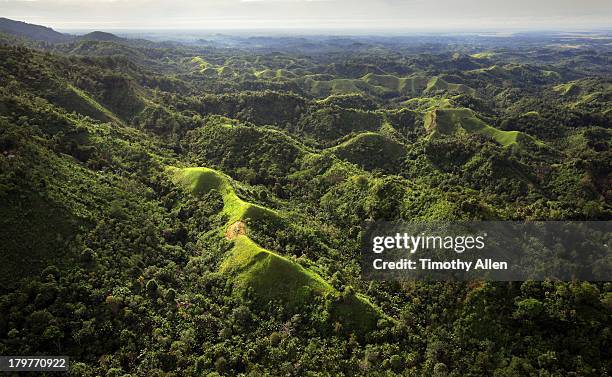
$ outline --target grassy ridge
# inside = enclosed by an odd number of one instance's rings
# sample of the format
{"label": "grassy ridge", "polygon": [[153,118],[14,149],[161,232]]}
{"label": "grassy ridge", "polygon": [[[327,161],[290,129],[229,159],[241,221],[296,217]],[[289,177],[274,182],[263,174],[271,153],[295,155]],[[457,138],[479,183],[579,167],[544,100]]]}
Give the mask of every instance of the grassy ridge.
{"label": "grassy ridge", "polygon": [[344,294],[339,292],[320,276],[289,259],[260,247],[246,235],[238,235],[234,240],[234,246],[220,267],[220,272],[234,275],[233,279],[235,286],[240,291],[252,290],[261,302],[280,301],[287,309],[294,311],[304,307],[312,301],[315,295],[322,296],[329,300],[329,312],[331,320],[339,322],[345,331],[355,331],[362,335],[374,329],[379,318],[387,317],[363,295],[354,293]]}
{"label": "grassy ridge", "polygon": [[428,92],[442,90],[460,93],[464,93],[468,94],[472,96],[476,96],[476,92],[474,89],[462,84],[449,83],[439,77],[433,77],[428,81],[427,86],[424,91]]}
{"label": "grassy ridge", "polygon": [[421,75],[406,77],[400,77],[389,74],[385,75],[369,73],[362,77],[355,79],[347,79],[347,78],[327,80],[319,80],[315,78],[306,77],[303,82],[305,90],[310,94],[316,97],[324,97],[332,95],[355,93],[367,94],[377,96],[417,96],[427,92],[442,90],[451,92],[464,93],[475,96],[477,91],[463,84],[449,83],[439,77],[435,76],[429,78]]}
{"label": "grassy ridge", "polygon": [[67,86],[71,90],[94,109],[102,114],[107,118],[112,121],[116,122],[118,124],[124,124],[122,120],[117,117],[113,112],[103,106],[98,102],[92,98],[86,93],[73,85],[68,83]]}
{"label": "grassy ridge", "polygon": [[264,218],[277,219],[278,215],[275,211],[258,205],[249,203],[244,201],[238,197],[230,183],[231,178],[213,169],[201,167],[195,167],[181,169],[171,168],[174,182],[185,187],[194,195],[202,195],[214,189],[220,192],[222,196],[224,204],[223,212],[229,217],[228,225],[237,221],[249,219],[256,220]]}
{"label": "grassy ridge", "polygon": [[529,138],[529,136],[523,134],[518,131],[503,131],[490,126],[475,116],[471,110],[463,108],[464,109],[436,109],[425,114],[425,127],[433,135],[439,134],[448,135],[465,133],[468,134],[476,133],[488,136],[500,144],[507,147],[517,145],[521,137]]}
{"label": "grassy ridge", "polygon": [[235,274],[234,283],[241,288],[252,288],[258,295],[266,300],[281,300],[285,305],[294,308],[307,304],[312,294],[329,294],[334,292],[334,288],[318,275],[304,268],[291,260],[262,248],[245,235],[239,235],[234,240],[234,245],[230,255],[221,263],[220,272]]}
{"label": "grassy ridge", "polygon": [[[289,259],[259,246],[245,234],[236,234],[232,239],[234,246],[220,265],[220,272],[233,275],[232,280],[239,293],[251,290],[261,302],[280,301],[289,309],[295,310],[308,304],[313,295],[325,296],[331,300],[330,313],[333,320],[341,322],[345,330],[364,333],[374,328],[379,317],[385,316],[381,311],[373,306],[364,296],[357,294],[341,294],[320,276]],[[243,201],[236,194],[230,182],[231,178],[213,169],[201,167],[183,168],[170,168],[173,180],[177,184],[187,188],[193,195],[202,195],[214,189],[222,195],[224,205],[223,210],[229,218],[226,228],[230,227],[237,222],[248,218],[252,221],[260,221],[280,216],[275,211]]]}

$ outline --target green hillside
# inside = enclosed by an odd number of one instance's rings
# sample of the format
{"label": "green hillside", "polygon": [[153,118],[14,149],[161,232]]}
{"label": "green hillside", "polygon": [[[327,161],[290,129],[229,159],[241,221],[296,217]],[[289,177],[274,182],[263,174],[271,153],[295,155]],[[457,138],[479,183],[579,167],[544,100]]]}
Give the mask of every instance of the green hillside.
{"label": "green hillside", "polygon": [[507,147],[517,145],[521,137],[520,131],[502,131],[490,126],[475,116],[475,115],[470,109],[437,109],[429,112],[425,116],[425,127],[432,136],[440,134],[445,135],[478,133],[487,136],[491,138],[500,144]]}
{"label": "green hillside", "polygon": [[[65,38],[52,30],[0,19],[0,355],[67,355],[70,359],[68,375],[89,377],[264,376],[540,376],[607,376],[612,369],[611,322],[612,285],[604,281],[560,280],[556,274],[543,281],[476,281],[368,280],[362,259],[368,226],[381,222],[593,221],[602,226],[612,217],[610,170],[612,147],[610,81],[610,39],[606,31],[573,33],[361,35],[276,35],[226,32],[122,31],[120,37],[103,32]],[[564,256],[588,261],[602,277],[611,269],[601,243],[564,245]],[[560,272],[575,265],[571,263],[553,264]],[[34,15],[41,2],[27,2]],[[420,250],[413,258],[423,258],[428,251]]]}
{"label": "green hillside", "polygon": [[70,35],[63,34],[50,28],[38,25],[17,21],[2,17],[0,17],[0,32],[9,34],[52,43],[58,43],[70,41],[72,39]]}
{"label": "green hillside", "polygon": [[276,220],[278,216],[275,211],[253,204],[245,202],[237,196],[230,182],[231,178],[228,177],[219,172],[208,168],[199,167],[182,169],[172,168],[168,168],[173,177],[174,182],[185,187],[194,195],[200,195],[208,193],[211,190],[216,190],[222,195],[223,201],[223,212],[229,217],[228,224],[232,224],[236,221],[250,219],[254,221],[269,219]]}
{"label": "green hillside", "polygon": [[235,287],[243,291],[251,290],[261,302],[281,302],[290,312],[305,307],[312,302],[314,296],[321,296],[330,301],[330,310],[331,320],[341,322],[345,331],[356,332],[361,336],[374,329],[379,318],[385,317],[364,296],[351,294],[345,295],[338,292],[328,283],[318,275],[304,268],[292,260],[261,248],[245,235],[239,235],[234,240],[234,245],[229,255],[221,264],[220,271],[234,276]]}
{"label": "green hillside", "polygon": [[[345,324],[346,330],[356,331],[363,335],[375,326],[377,319],[381,314],[363,296],[343,297],[328,283],[318,275],[304,268],[292,260],[260,247],[246,235],[247,231],[245,226],[241,231],[235,233],[224,231],[226,237],[230,238],[234,244],[229,254],[221,263],[219,269],[223,273],[231,275],[235,288],[240,292],[252,291],[260,302],[265,303],[272,301],[281,303],[292,312],[308,305],[315,294],[329,299],[338,298],[333,300],[332,309],[335,319]],[[245,202],[238,197],[231,185],[230,178],[212,169],[206,168],[171,168],[170,171],[176,183],[186,188],[194,195],[201,196],[214,189],[221,193],[224,205],[222,210],[228,215],[227,229],[231,229],[238,222],[248,219],[253,222],[264,221],[278,216],[275,212],[266,208]]]}
{"label": "green hillside", "polygon": [[339,157],[353,163],[367,170],[377,169],[390,170],[390,171],[397,170],[398,166],[406,152],[406,148],[401,144],[390,138],[374,132],[364,132],[334,147],[329,149],[331,151]]}
{"label": "green hillside", "polygon": [[413,77],[399,77],[392,75],[378,75],[370,73],[362,78],[362,80],[369,84],[383,87],[399,95],[408,95],[417,96],[425,90],[428,80],[426,77],[419,76]]}
{"label": "green hillside", "polygon": [[407,77],[400,77],[393,75],[386,75],[369,73],[362,77],[357,79],[344,79],[322,80],[310,78],[306,78],[303,84],[308,93],[316,97],[325,97],[331,95],[358,93],[381,97],[412,96],[418,96],[427,92],[438,91],[442,91],[458,93],[466,93],[476,97],[475,90],[463,84],[459,84],[449,83],[439,77],[429,77],[418,75]]}
{"label": "green hillside", "polygon": [[428,81],[424,92],[440,91],[438,90],[453,92],[470,94],[472,96],[476,96],[476,91],[473,89],[463,84],[449,83],[438,77],[434,77]]}
{"label": "green hillside", "polygon": [[295,262],[279,255],[266,250],[257,245],[245,235],[240,235],[234,239],[234,245],[229,256],[221,263],[220,272],[232,274],[236,285],[241,289],[251,288],[260,299],[265,301],[276,300],[293,309],[307,305],[314,295],[333,294],[334,288],[326,282],[319,276],[305,269]]}

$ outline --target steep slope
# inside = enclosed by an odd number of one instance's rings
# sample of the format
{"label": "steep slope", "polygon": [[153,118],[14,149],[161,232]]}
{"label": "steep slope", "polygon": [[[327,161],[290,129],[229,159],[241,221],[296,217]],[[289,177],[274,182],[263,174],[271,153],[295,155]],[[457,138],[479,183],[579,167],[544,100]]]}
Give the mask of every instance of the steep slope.
{"label": "steep slope", "polygon": [[434,77],[428,81],[427,86],[424,91],[425,92],[447,91],[451,92],[460,93],[464,93],[472,96],[476,96],[476,91],[473,89],[463,84],[450,83],[439,77]]}
{"label": "steep slope", "polygon": [[[385,316],[360,294],[341,294],[317,274],[303,267],[298,263],[269,250],[262,248],[250,239],[243,221],[278,221],[279,216],[275,211],[243,201],[236,194],[232,186],[230,178],[213,169],[197,167],[198,168],[169,168],[173,181],[195,195],[202,195],[214,189],[221,193],[224,204],[223,211],[230,218],[222,232],[235,243],[219,267],[220,272],[231,276],[237,294],[253,292],[260,303],[266,304],[272,301],[280,301],[288,310],[295,311],[306,308],[315,295],[330,301],[332,320],[341,322],[345,330],[358,332],[361,336],[376,327],[377,319]],[[231,231],[239,222],[243,230],[237,232]]]}
{"label": "steep slope", "polygon": [[221,263],[220,272],[235,275],[234,284],[240,289],[252,288],[257,295],[266,300],[280,300],[283,304],[295,309],[307,305],[313,294],[319,295],[332,294],[335,289],[318,275],[308,270],[291,260],[262,248],[245,235],[239,235],[234,238],[234,245],[229,256]]}
{"label": "steep slope", "polygon": [[415,74],[405,77],[399,77],[395,75],[369,73],[360,78],[337,78],[329,80],[317,76],[301,78],[295,80],[303,86],[307,93],[315,97],[326,97],[330,95],[335,95],[357,93],[383,98],[389,98],[403,96],[415,97],[425,93],[439,91],[459,93],[465,93],[474,96],[476,95],[476,91],[464,84],[449,83],[437,76],[429,77],[422,74]]}
{"label": "steep slope", "polygon": [[[83,58],[73,59],[57,56],[49,56],[36,51],[4,46],[0,48],[0,83],[7,87],[12,86],[18,90],[31,93],[69,111],[89,116],[100,121],[111,121],[119,123],[128,123],[145,108],[145,104],[150,103],[145,97],[146,90],[136,82],[133,76],[135,72],[124,73],[120,71],[121,60],[111,61],[94,60]],[[109,63],[115,66],[110,68],[104,65]],[[78,77],[78,80],[73,80],[69,77]],[[126,63],[128,71],[130,64]]]}
{"label": "steep slope", "polygon": [[58,32],[50,28],[38,25],[25,23],[26,22],[16,21],[5,18],[0,18],[0,32],[1,32],[21,37],[24,37],[35,40],[53,43],[67,42],[73,39],[73,37]]}
{"label": "steep slope", "polygon": [[[125,161],[141,153],[143,145],[147,143],[146,135],[112,125],[96,123],[75,115],[71,115],[39,98],[31,99],[6,97],[0,90],[0,108],[10,107],[14,115],[0,118],[0,231],[3,261],[0,265],[0,280],[6,283],[5,279],[16,274],[23,277],[34,276],[47,266],[69,267],[80,261],[86,249],[82,242],[82,237],[104,219],[114,218],[118,221],[125,219],[126,207],[139,208],[136,213],[153,203],[141,195],[145,188],[137,178],[120,177],[120,171],[126,166]],[[114,155],[113,169],[108,168],[110,161],[105,157]],[[143,169],[143,176],[148,169],[155,169],[155,163]],[[143,163],[151,163],[151,159],[141,155]]]}
{"label": "steep slope", "polygon": [[202,195],[214,189],[221,193],[224,203],[223,212],[228,216],[228,226],[238,221],[245,221],[248,219],[255,221],[264,221],[277,222],[280,216],[274,211],[264,207],[246,202],[239,198],[236,194],[231,184],[231,178],[215,170],[201,167],[183,169],[171,168],[169,170],[173,176],[174,182],[185,187],[194,195]]}
{"label": "steep slope", "polygon": [[213,165],[218,166],[233,176],[241,169],[249,169],[255,183],[273,183],[290,172],[298,168],[301,157],[309,153],[305,147],[284,132],[275,129],[246,126],[222,117],[208,117],[205,126],[191,132],[186,139],[190,151],[200,164]]}
{"label": "steep slope", "polygon": [[487,124],[478,118],[472,110],[463,108],[461,109],[436,109],[429,112],[425,115],[425,127],[431,136],[440,135],[467,134],[478,133],[489,137],[505,147],[516,146],[530,142],[536,143],[535,139],[530,136],[517,131],[505,131],[499,130]]}
{"label": "steep slope", "polygon": [[372,85],[384,87],[397,95],[418,95],[425,89],[428,79],[422,76],[402,77],[401,78],[393,75],[383,75],[369,74],[361,78],[364,81]]}
{"label": "steep slope", "polygon": [[406,152],[406,148],[401,144],[394,140],[377,132],[364,132],[330,149],[329,150],[340,158],[356,164],[366,170],[380,169],[387,171],[397,171],[399,162]]}
{"label": "steep slope", "polygon": [[561,77],[559,73],[555,71],[547,70],[536,67],[526,64],[521,64],[511,63],[509,64],[496,64],[489,67],[476,69],[465,72],[466,77],[476,78],[480,80],[485,80],[489,83],[501,86],[503,86],[504,81],[509,82],[518,87],[525,87],[531,85],[538,85],[556,83],[560,81]]}

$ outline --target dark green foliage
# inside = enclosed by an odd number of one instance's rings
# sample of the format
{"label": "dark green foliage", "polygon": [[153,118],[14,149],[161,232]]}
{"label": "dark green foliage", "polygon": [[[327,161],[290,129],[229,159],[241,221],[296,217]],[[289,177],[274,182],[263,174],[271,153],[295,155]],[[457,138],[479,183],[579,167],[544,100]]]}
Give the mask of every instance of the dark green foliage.
{"label": "dark green foliage", "polygon": [[354,163],[365,170],[381,170],[387,172],[397,172],[405,156],[406,152],[405,146],[391,138],[377,133],[363,133],[352,138],[337,146],[333,151],[340,158],[348,161]]}
{"label": "dark green foliage", "polygon": [[352,109],[345,109],[334,107],[324,108],[315,110],[301,118],[297,125],[297,132],[304,135],[319,141],[325,146],[330,146],[334,141],[352,133],[367,131],[376,131],[381,127],[383,120],[380,115],[372,112]]}
{"label": "dark green foliage", "polygon": [[228,94],[217,96],[208,95],[198,99],[198,106],[195,110],[205,114],[215,114],[222,115],[261,125],[275,125],[281,127],[289,127],[290,124],[295,123],[305,109],[307,104],[304,99],[293,94],[268,91],[260,92],[244,92],[232,95]]}
{"label": "dark green foliage", "polygon": [[[417,44],[396,39],[304,38],[236,38],[231,42],[248,50],[130,40],[99,32],[55,46],[29,39],[56,35],[49,30],[27,29],[12,37],[0,36],[0,324],[0,355],[70,355],[72,376],[322,375],[422,376],[605,376],[610,372],[612,284],[581,282],[440,283],[363,281],[360,276],[359,241],[364,222],[371,220],[530,220],[610,220],[610,120],[609,45],[591,40],[592,49],[555,50],[548,40],[483,41],[491,53],[474,44]],[[186,167],[215,168],[218,181],[193,195],[173,181],[172,171]],[[227,231],[230,220],[238,222],[238,237],[253,240],[243,245]]]}
{"label": "dark green foliage", "polygon": [[330,96],[318,102],[327,106],[336,106],[347,109],[358,109],[366,111],[375,110],[377,107],[377,105],[372,99],[361,94],[351,93],[352,94],[334,95]]}
{"label": "dark green foliage", "polygon": [[237,178],[242,177],[252,184],[264,184],[271,186],[280,181],[290,173],[296,170],[300,163],[300,159],[306,153],[304,148],[295,140],[276,130],[236,125],[230,120],[211,116],[206,122],[205,126],[190,133],[186,139],[195,165],[208,166],[217,166],[229,174],[235,173]]}

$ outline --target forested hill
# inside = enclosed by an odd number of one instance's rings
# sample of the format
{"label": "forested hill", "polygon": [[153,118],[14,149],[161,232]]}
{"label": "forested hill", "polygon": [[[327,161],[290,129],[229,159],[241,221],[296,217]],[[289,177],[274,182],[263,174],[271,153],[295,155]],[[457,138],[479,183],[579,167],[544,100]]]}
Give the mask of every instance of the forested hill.
{"label": "forested hill", "polygon": [[245,38],[220,35],[190,43],[158,42],[124,38],[99,32],[63,41],[32,33],[16,27],[0,36],[0,336],[0,355],[70,355],[72,376],[195,376],[208,375],[603,376],[611,369],[612,284],[582,282],[440,283],[363,281],[360,276],[360,241],[363,222],[369,219],[446,220],[610,220],[612,89],[610,36],[519,35],[507,38],[449,37],[277,37]]}
{"label": "forested hill", "polygon": [[60,33],[50,28],[38,25],[30,24],[23,22],[0,17],[0,32],[27,38],[34,40],[38,40],[53,43],[65,42],[71,39],[70,36]]}

